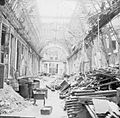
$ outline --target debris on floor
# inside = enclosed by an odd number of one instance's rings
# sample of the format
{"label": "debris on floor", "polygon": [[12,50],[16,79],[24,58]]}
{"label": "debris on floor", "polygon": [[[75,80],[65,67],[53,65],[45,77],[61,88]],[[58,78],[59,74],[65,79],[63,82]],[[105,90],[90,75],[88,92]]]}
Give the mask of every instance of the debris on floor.
{"label": "debris on floor", "polygon": [[4,89],[1,89],[0,92],[0,114],[7,114],[17,111],[19,111],[23,110],[23,109],[28,107],[31,106],[31,103],[27,101],[25,101],[23,97],[22,97],[17,93],[13,90],[13,88],[5,83],[4,84]]}
{"label": "debris on floor", "polygon": [[[69,118],[74,118],[72,117],[79,118],[100,118],[100,116],[104,116],[105,118],[109,116],[110,116],[109,118],[113,117],[114,116],[116,118],[120,117],[119,104],[119,100],[120,98],[118,98],[119,94],[119,88],[117,92],[117,88],[118,88],[120,83],[118,70],[119,69],[110,67],[110,68],[105,69],[101,69],[95,70],[85,74],[76,74],[68,76],[66,82],[65,80],[61,83],[60,87],[63,89],[59,89],[60,91],[59,97],[62,99],[65,99],[66,103],[65,104],[65,108],[64,108],[67,112]],[[101,113],[96,113],[100,110],[104,111]],[[113,106],[116,110],[114,111],[112,110]],[[103,106],[104,108],[104,109],[102,108]],[[69,84],[69,88],[68,86]]]}
{"label": "debris on floor", "polygon": [[43,106],[43,108],[41,108],[41,114],[44,115],[50,115],[52,111],[52,106]]}

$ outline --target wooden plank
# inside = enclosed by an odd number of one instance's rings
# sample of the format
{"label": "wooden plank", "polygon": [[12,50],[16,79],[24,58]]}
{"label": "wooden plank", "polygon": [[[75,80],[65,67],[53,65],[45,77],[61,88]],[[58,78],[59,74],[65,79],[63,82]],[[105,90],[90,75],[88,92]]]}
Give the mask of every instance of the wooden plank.
{"label": "wooden plank", "polygon": [[111,81],[113,82],[104,83],[106,84],[101,84],[97,86],[95,86],[95,88],[98,87],[100,87],[112,84],[119,82],[117,81]]}
{"label": "wooden plank", "polygon": [[115,113],[116,115],[120,117],[120,113],[119,108],[117,104],[113,102],[108,102],[109,106],[110,106],[111,112]]}
{"label": "wooden plank", "polygon": [[96,114],[95,115],[95,111],[94,113],[93,111],[89,105],[85,105],[86,108],[90,114],[92,118],[98,118]]}
{"label": "wooden plank", "polygon": [[[103,78],[98,81],[106,83],[104,81],[110,80],[110,82],[113,78],[107,78],[103,79]],[[116,79],[114,79],[114,80],[115,80]]]}
{"label": "wooden plank", "polygon": [[95,92],[95,90],[72,90],[71,93],[86,93],[91,92]]}
{"label": "wooden plank", "polygon": [[117,90],[109,90],[107,91],[100,91],[87,93],[79,93],[74,95],[77,96],[89,96],[94,95],[92,96],[97,95],[101,96],[108,95],[116,95],[117,94]]}
{"label": "wooden plank", "polygon": [[101,99],[106,100],[108,98],[104,97],[99,97],[95,96],[97,97],[93,96],[83,96],[79,97],[79,102],[85,104],[87,103],[85,102],[89,103],[87,102],[93,103],[91,102],[92,100],[93,99]]}

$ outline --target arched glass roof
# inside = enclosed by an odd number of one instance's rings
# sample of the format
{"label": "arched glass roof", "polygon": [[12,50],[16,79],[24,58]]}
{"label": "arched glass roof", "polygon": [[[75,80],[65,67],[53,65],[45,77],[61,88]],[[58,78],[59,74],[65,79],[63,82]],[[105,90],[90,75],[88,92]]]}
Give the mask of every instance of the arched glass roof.
{"label": "arched glass roof", "polygon": [[[72,46],[73,47],[78,44],[79,41],[84,39],[86,34],[90,27],[88,21],[88,19],[101,11],[101,8],[105,6],[108,7],[111,2],[111,0],[8,0],[11,2],[9,3],[13,5],[14,12],[15,11],[18,18],[23,24],[27,26],[26,31],[32,38],[28,41],[32,43],[38,52],[41,52],[47,45],[51,43],[60,45],[63,48],[70,54],[72,50]],[[28,21],[25,20],[27,19]]]}

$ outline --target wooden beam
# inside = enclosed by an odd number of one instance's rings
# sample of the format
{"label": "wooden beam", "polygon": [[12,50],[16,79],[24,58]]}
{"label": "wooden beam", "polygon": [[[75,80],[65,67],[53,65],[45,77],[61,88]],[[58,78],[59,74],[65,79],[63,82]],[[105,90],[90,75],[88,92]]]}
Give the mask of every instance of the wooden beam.
{"label": "wooden beam", "polygon": [[[119,4],[120,4],[120,0],[119,1],[116,7],[112,7],[112,10],[111,8],[107,9],[104,13],[100,13],[99,18],[100,18],[99,25],[99,29],[100,29],[108,23],[117,15],[120,13],[120,9]],[[87,44],[88,40],[92,39],[92,38],[97,36],[98,29],[97,31],[98,27],[98,23],[96,26],[95,24],[92,28],[92,30],[90,30],[88,34],[84,40],[85,40],[85,44],[86,42]],[[94,32],[94,36],[93,34]]]}
{"label": "wooden beam", "polygon": [[109,90],[105,91],[99,91],[86,93],[76,93],[75,96],[91,96],[98,95],[102,96],[109,95],[116,95],[117,94],[117,90]]}

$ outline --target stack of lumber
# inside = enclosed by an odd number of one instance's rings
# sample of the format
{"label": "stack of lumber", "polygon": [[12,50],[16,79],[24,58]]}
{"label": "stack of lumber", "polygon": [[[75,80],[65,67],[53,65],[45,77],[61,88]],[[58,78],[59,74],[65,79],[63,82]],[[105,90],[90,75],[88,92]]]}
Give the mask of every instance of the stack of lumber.
{"label": "stack of lumber", "polygon": [[[102,115],[103,117],[103,113],[97,113],[97,111],[99,108],[99,106],[104,112],[104,118],[106,118],[106,116],[112,116],[107,118],[111,118],[113,115],[114,113],[115,118],[119,117],[119,113],[120,115],[117,104],[113,102],[110,102],[113,100],[112,97],[116,97],[117,93],[117,91],[116,90],[102,91],[97,91],[97,92],[93,90],[79,90],[81,91],[76,90],[78,91],[73,91],[71,92],[71,96],[67,97],[66,100],[65,109],[66,107],[67,113],[69,118],[74,118],[72,117],[77,118],[101,118]],[[102,104],[98,105],[99,101]],[[111,108],[114,106],[114,109]],[[101,107],[104,107],[103,110]],[[109,105],[107,106],[106,104],[107,104]],[[94,110],[95,108],[96,110],[96,111]],[[107,107],[109,106],[109,108]],[[106,102],[107,100],[107,103]],[[107,112],[106,110],[107,109]],[[109,109],[109,112],[108,110]]]}
{"label": "stack of lumber", "polygon": [[[118,100],[117,96],[118,92],[117,89],[120,85],[120,76],[118,72],[118,68],[110,67],[109,67],[105,69],[100,69],[89,72],[85,74],[77,74],[70,76],[66,82],[68,83],[71,81],[70,87],[69,87],[65,89],[60,93],[60,98],[65,98],[66,102],[65,104],[65,108],[67,111],[68,117],[71,118],[119,118],[120,116],[118,104]],[[99,109],[98,110],[99,106],[101,109],[99,110],[103,110],[103,113],[98,113]],[[98,103],[100,102],[101,104],[99,105]],[[101,108],[104,107],[104,109]],[[72,84],[73,83],[75,84]]]}
{"label": "stack of lumber", "polygon": [[[61,99],[68,97],[70,95],[71,91],[78,90],[78,91],[81,90],[92,90],[96,91],[100,90],[98,91],[105,90],[116,90],[116,88],[118,88],[120,84],[120,79],[119,79],[120,77],[118,73],[117,74],[118,70],[118,69],[110,67],[111,68],[101,69],[95,70],[89,73],[86,73],[86,75],[82,74],[81,75],[77,74],[71,76],[66,80],[68,81],[63,81],[60,85],[60,98],[63,98]],[[77,97],[77,94],[78,94],[79,97],[79,94],[77,93],[76,93],[75,93]]]}

